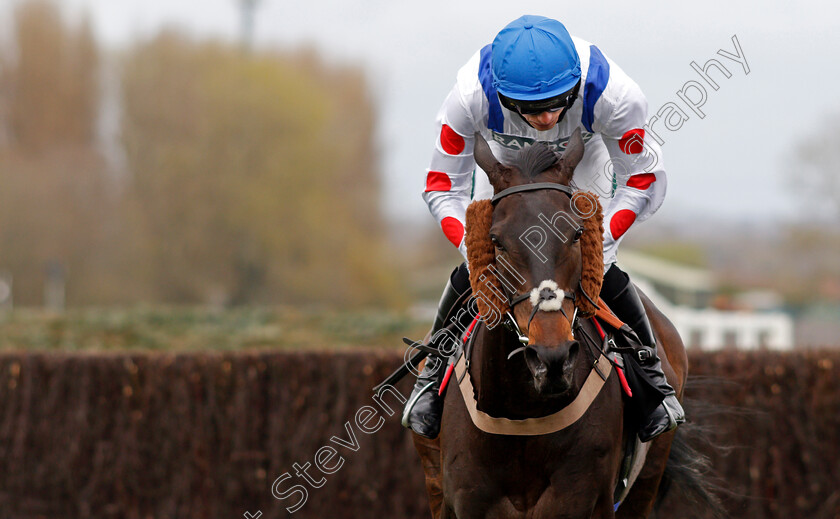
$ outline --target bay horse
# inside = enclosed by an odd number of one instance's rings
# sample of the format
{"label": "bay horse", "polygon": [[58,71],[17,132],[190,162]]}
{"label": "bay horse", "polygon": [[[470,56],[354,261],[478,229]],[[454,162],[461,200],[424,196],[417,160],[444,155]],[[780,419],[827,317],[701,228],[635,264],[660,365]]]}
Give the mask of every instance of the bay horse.
{"label": "bay horse", "polygon": [[[495,199],[472,202],[467,212],[467,244],[471,286],[481,318],[472,331],[472,345],[462,355],[445,395],[441,434],[433,441],[414,435],[414,442],[423,462],[432,515],[435,519],[510,518],[644,518],[651,512],[670,449],[674,432],[661,435],[649,443],[644,465],[617,511],[613,501],[622,461],[625,420],[621,381],[600,350],[602,344],[592,318],[603,277],[601,208],[595,196],[569,188],[574,169],[583,156],[584,144],[577,130],[560,158],[540,142],[522,151],[512,166],[499,163],[482,137],[476,134],[475,159],[494,187]],[[687,356],[675,327],[642,294],[666,377],[681,399],[687,373]],[[562,430],[532,427],[531,421],[549,420],[578,405],[591,379],[597,381],[605,379],[587,407],[572,417],[561,415]],[[549,232],[534,231],[534,226],[550,226]],[[507,327],[499,323],[505,315],[511,316]]]}

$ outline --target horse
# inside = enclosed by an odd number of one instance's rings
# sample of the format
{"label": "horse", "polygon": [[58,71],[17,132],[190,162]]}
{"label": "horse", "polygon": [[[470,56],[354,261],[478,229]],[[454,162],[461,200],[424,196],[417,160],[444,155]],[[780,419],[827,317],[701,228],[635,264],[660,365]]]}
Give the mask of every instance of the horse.
{"label": "horse", "polygon": [[[603,351],[597,325],[593,320],[603,275],[601,210],[596,196],[569,188],[575,168],[583,156],[584,146],[579,130],[574,133],[561,157],[540,143],[522,150],[513,165],[501,165],[481,136],[476,134],[475,161],[487,174],[495,194],[493,200],[474,201],[467,210],[466,236],[474,303],[481,317],[471,330],[470,346],[463,350],[451,381],[445,391],[441,433],[434,441],[414,435],[414,442],[422,460],[433,519],[512,518],[646,518],[652,510],[675,432],[664,433],[647,444],[645,462],[617,510],[614,501],[622,461],[626,423],[621,378]],[[670,384],[681,398],[688,370],[686,350],[673,324],[641,293],[656,339],[657,351]],[[602,384],[590,402],[574,416],[563,413],[579,405],[591,379]],[[543,421],[559,416],[562,427],[545,428]],[[550,239],[528,239],[530,232]],[[534,231],[535,226],[549,227],[546,232]]]}

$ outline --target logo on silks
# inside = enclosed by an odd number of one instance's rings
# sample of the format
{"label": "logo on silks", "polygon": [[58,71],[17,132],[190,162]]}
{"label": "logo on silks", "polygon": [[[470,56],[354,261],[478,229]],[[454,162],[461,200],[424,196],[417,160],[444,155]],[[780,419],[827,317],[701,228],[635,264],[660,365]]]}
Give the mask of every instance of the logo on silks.
{"label": "logo on silks", "polygon": [[[496,132],[491,130],[491,139],[507,149],[515,150],[519,150],[532,145],[538,140],[530,138],[506,134]],[[556,152],[561,152],[565,151],[570,137],[568,137],[552,141],[538,141],[545,144],[552,150]],[[582,132],[581,135],[585,144],[593,137],[594,133]]]}

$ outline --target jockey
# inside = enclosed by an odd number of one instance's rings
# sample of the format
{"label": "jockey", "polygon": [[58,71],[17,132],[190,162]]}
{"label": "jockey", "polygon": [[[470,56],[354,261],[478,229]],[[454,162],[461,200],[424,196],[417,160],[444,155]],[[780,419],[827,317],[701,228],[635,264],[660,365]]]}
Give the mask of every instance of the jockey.
{"label": "jockey", "polygon": [[[472,200],[491,198],[494,192],[485,173],[478,168],[473,157],[474,134],[480,131],[498,160],[508,164],[521,148],[540,140],[556,151],[563,151],[575,128],[580,128],[586,145],[584,156],[575,171],[571,186],[597,194],[604,209],[604,279],[601,297],[620,319],[630,326],[643,344],[655,348],[653,332],[640,299],[627,274],[616,265],[616,251],[623,236],[634,223],[647,219],[662,205],[667,182],[659,146],[645,131],[648,104],[638,85],[594,45],[570,35],[559,21],[539,16],[522,16],[502,29],[491,44],[481,49],[459,70],[456,81],[437,116],[438,137],[425,183],[424,199],[449,241],[466,257],[464,230],[466,209]],[[430,355],[403,413],[403,424],[424,437],[435,438],[439,433],[443,399],[437,395],[443,372],[443,359]],[[664,374],[656,353],[641,367],[666,397],[642,422],[639,438],[646,442],[684,422],[684,412]],[[443,327],[455,304],[469,288],[466,263],[454,270],[441,298],[432,334]]]}

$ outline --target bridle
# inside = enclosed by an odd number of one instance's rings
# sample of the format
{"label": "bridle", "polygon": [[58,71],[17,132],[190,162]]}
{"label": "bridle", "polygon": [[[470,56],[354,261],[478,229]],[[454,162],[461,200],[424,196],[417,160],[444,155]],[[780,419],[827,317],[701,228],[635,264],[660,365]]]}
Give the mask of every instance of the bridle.
{"label": "bridle", "polygon": [[[460,354],[449,368],[454,374],[472,423],[480,430],[490,434],[535,436],[556,433],[575,423],[589,408],[609,378],[615,362],[606,355],[607,341],[602,347],[588,332],[580,319],[577,304],[571,322],[572,330],[581,332],[580,342],[593,359],[590,370],[573,401],[558,411],[546,416],[517,420],[492,416],[478,409],[477,393],[470,376],[470,360],[478,335],[476,326],[488,326],[480,317],[476,317],[464,338],[465,345]],[[525,344],[506,355],[509,361],[517,352],[526,352],[527,363],[527,351],[536,347],[530,344],[528,336],[522,333],[512,313],[514,306],[529,298],[535,303],[528,322],[529,326],[537,311],[547,302],[558,305],[551,310],[559,309],[568,318],[562,308],[562,302],[569,299],[576,303],[575,293],[564,293],[558,304],[559,295],[556,282],[550,281],[554,288],[541,286],[548,281],[543,281],[541,285],[523,294],[508,294],[503,283],[501,289],[508,301],[509,308],[502,324],[509,330],[517,334],[520,343]],[[501,191],[490,200],[493,206],[503,198],[512,194],[546,189],[562,191],[573,199],[576,191],[567,186],[551,183],[535,183],[516,186]],[[586,292],[579,279],[578,290],[596,309],[598,306]]]}
{"label": "bridle", "polygon": [[[508,309],[504,326],[518,335],[519,343],[528,344],[529,340],[527,334],[523,334],[512,314],[514,307],[525,300],[531,300],[533,307],[528,322],[528,329],[537,312],[542,308],[544,303],[552,301],[562,296],[558,309],[568,321],[568,316],[562,308],[562,300],[568,299],[576,304],[576,293],[558,289],[556,283],[552,282],[553,286],[543,284],[521,294],[508,294],[502,289],[508,300]],[[564,193],[573,199],[576,192],[573,188],[560,184],[543,182],[514,186],[503,190],[492,197],[491,203],[494,207],[501,199],[510,195],[525,192],[543,190],[556,190]],[[575,310],[570,323],[572,330],[577,329],[578,308],[575,304]],[[584,290],[579,280],[578,289],[588,301],[597,307],[588,294]]]}

